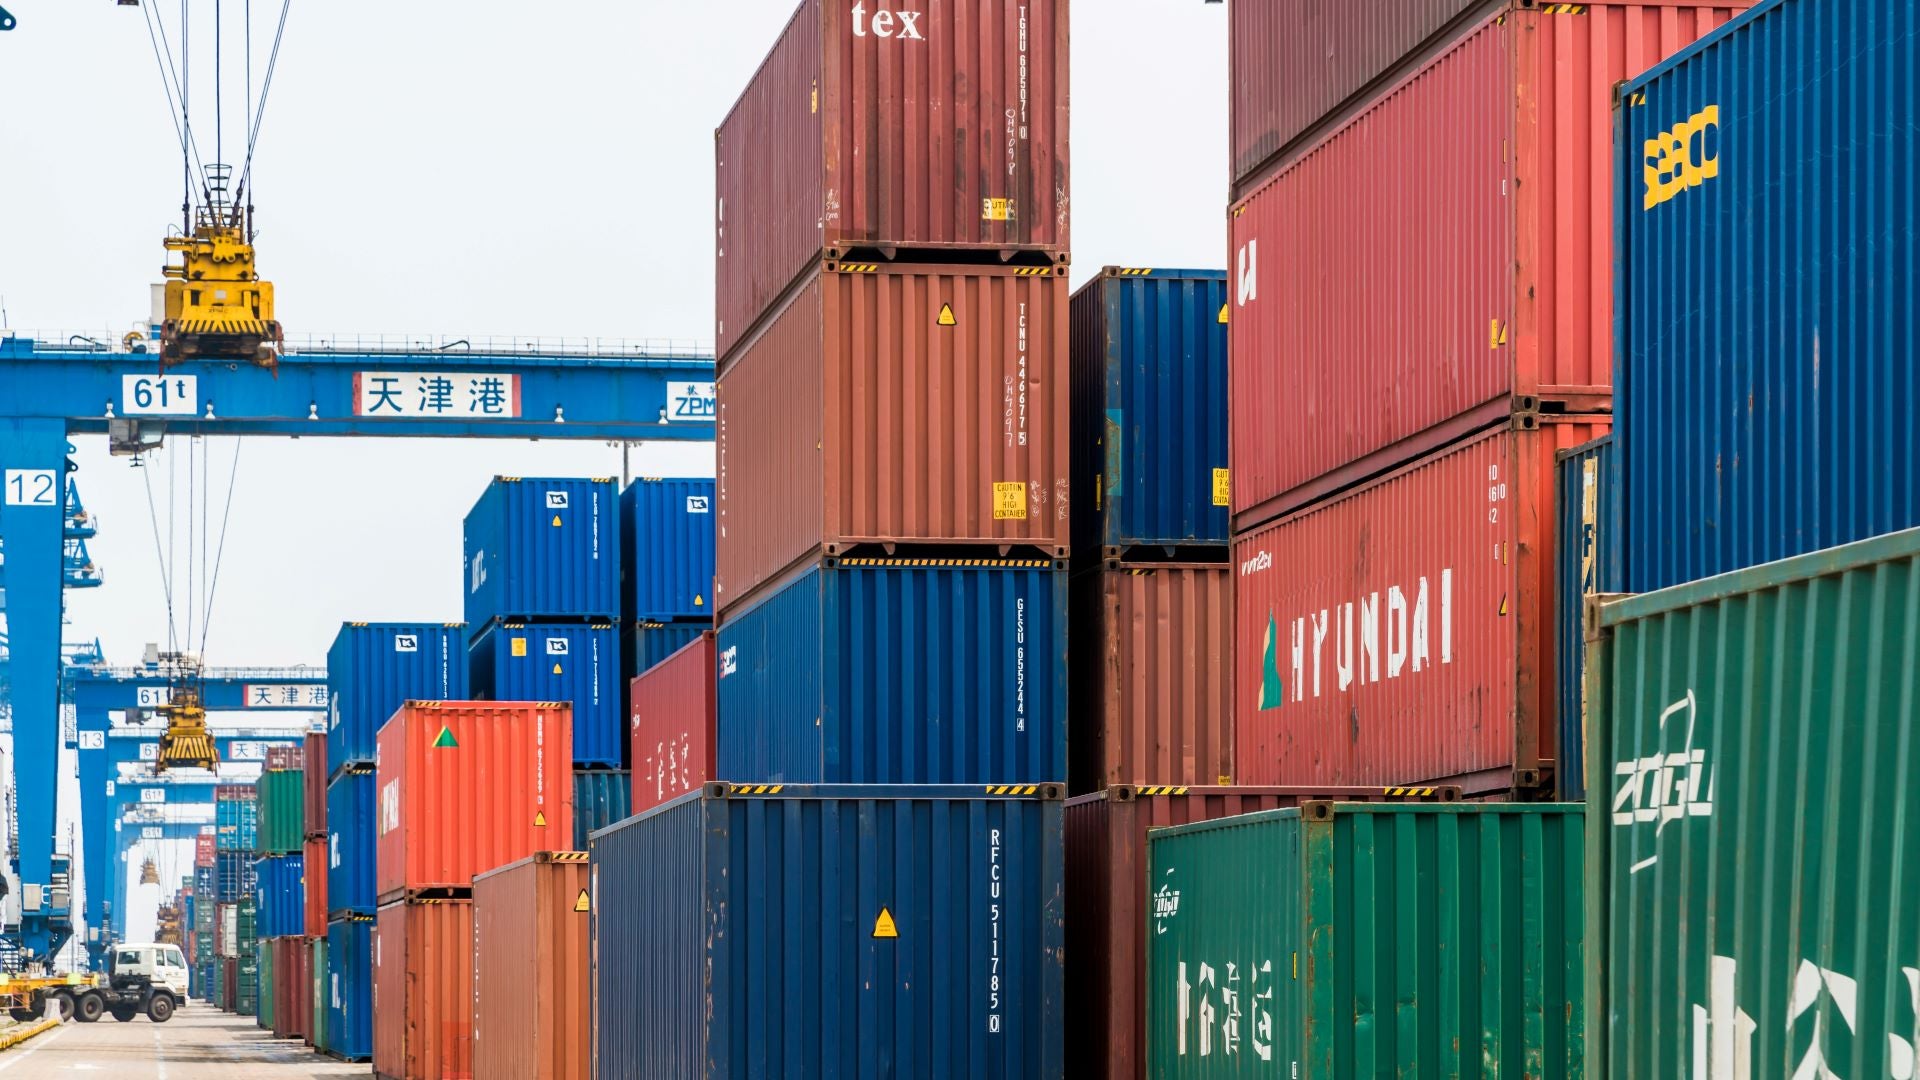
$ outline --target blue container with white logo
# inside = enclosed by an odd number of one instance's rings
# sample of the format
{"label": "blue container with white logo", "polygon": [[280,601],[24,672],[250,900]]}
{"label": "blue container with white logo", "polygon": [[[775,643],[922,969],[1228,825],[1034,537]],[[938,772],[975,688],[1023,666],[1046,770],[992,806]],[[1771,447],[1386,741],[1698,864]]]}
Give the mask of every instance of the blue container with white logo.
{"label": "blue container with white logo", "polygon": [[329,917],[351,913],[371,917],[376,911],[376,779],[371,765],[357,766],[336,776],[327,787],[327,874]]}
{"label": "blue container with white logo", "polygon": [[465,612],[469,636],[477,637],[494,620],[521,621],[566,618],[595,618],[617,623],[621,613],[620,537],[616,514],[617,485],[611,479],[544,479],[500,477],[489,485],[465,519],[463,556]]}
{"label": "blue container with white logo", "polygon": [[622,562],[626,621],[668,621],[711,617],[715,554],[714,496],[716,483],[711,479],[641,479],[635,480],[621,496]]}
{"label": "blue container with white logo", "polygon": [[373,1045],[373,993],[372,916],[331,921],[327,927],[327,972],[324,987],[326,996],[328,1049],[333,1054],[350,1061],[365,1061],[371,1057]]}
{"label": "blue container with white logo", "polygon": [[1045,560],[831,558],[813,565],[745,610],[731,614],[717,632],[717,769],[720,776],[788,783],[1008,784],[1062,781],[1066,774],[1067,575],[1061,563]]}
{"label": "blue container with white logo", "polygon": [[329,727],[327,745],[329,777],[348,765],[374,762],[378,728],[407,700],[465,700],[468,696],[464,632],[459,623],[347,623],[340,629],[328,654]]}
{"label": "blue container with white logo", "polygon": [[261,939],[304,935],[305,870],[303,854],[292,854],[258,858],[254,864],[256,883],[256,937]]}
{"label": "blue container with white logo", "polygon": [[568,702],[572,705],[573,762],[578,767],[620,768],[625,756],[626,734],[624,696],[620,692],[621,664],[617,629],[611,624],[543,623],[496,623],[485,629],[470,650],[470,685],[477,696],[487,700]]}

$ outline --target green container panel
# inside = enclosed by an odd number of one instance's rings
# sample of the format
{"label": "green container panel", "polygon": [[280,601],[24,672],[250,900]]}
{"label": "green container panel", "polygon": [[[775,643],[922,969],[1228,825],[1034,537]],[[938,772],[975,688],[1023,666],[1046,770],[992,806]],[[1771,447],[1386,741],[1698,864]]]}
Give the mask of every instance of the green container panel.
{"label": "green container panel", "polygon": [[1148,1074],[1154,1080],[1308,1077],[1320,1080],[1381,1076],[1487,1077],[1580,1077],[1584,1075],[1584,808],[1576,804],[1316,804],[1154,831],[1149,837]]}
{"label": "green container panel", "polygon": [[1605,604],[1589,634],[1589,789],[1601,813],[1588,822],[1596,954],[1606,959],[1589,974],[1594,1023],[1589,1074],[1598,1077],[1912,1077],[1920,1034],[1920,648],[1920,529],[1879,538]]}
{"label": "green container panel", "polygon": [[261,773],[257,783],[258,814],[255,853],[265,855],[300,854],[305,836],[304,772],[299,770],[275,770]]}
{"label": "green container panel", "polygon": [[258,976],[255,983],[257,1004],[256,1019],[257,1026],[270,1031],[274,1023],[274,995],[272,991],[274,975],[271,944],[266,940],[260,940],[257,945],[256,954],[258,958]]}
{"label": "green container panel", "polygon": [[312,1012],[308,1042],[317,1050],[324,1052],[328,1050],[327,1029],[328,998],[327,989],[327,939],[323,937],[310,938],[311,960],[309,968],[311,983],[309,995]]}

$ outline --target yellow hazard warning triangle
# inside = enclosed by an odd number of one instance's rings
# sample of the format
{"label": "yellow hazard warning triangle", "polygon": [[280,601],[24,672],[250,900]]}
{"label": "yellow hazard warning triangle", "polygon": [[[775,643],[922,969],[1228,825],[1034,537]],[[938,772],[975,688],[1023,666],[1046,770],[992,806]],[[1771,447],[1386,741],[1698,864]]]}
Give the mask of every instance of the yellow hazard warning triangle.
{"label": "yellow hazard warning triangle", "polygon": [[562,527],[562,520],[560,516],[556,514],[552,519],[551,524],[554,527]]}
{"label": "yellow hazard warning triangle", "polygon": [[937,325],[944,327],[950,327],[955,326],[957,321],[951,303],[944,303],[937,318]]}
{"label": "yellow hazard warning triangle", "polygon": [[561,663],[556,662],[553,667],[552,672],[556,676],[563,674]]}
{"label": "yellow hazard warning triangle", "polygon": [[883,907],[877,917],[872,936],[876,939],[897,939],[899,935],[895,922],[888,908]]}
{"label": "yellow hazard warning triangle", "polygon": [[543,811],[536,811],[533,823],[535,827],[545,828],[547,824]]}
{"label": "yellow hazard warning triangle", "polygon": [[573,906],[574,912],[589,912],[591,908],[589,893],[586,889],[581,889]]}
{"label": "yellow hazard warning triangle", "polygon": [[1218,323],[1224,325],[1229,323],[1229,305],[1223,303],[1218,315]]}

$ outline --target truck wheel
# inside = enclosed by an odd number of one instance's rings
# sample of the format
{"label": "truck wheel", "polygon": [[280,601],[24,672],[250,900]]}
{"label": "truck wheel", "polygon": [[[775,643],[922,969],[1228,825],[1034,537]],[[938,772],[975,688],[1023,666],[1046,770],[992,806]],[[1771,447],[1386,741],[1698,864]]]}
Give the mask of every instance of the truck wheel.
{"label": "truck wheel", "polygon": [[74,1018],[83,1023],[94,1023],[105,1013],[105,1002],[100,994],[89,992],[78,997],[74,1003]]}
{"label": "truck wheel", "polygon": [[124,1023],[130,1022],[135,1019],[138,1014],[136,1010],[124,1007],[115,1007],[111,1010],[111,1014],[115,1020]]}
{"label": "truck wheel", "polygon": [[9,1008],[9,1016],[18,1023],[32,1023],[40,1018],[39,1013],[31,1008]]}
{"label": "truck wheel", "polygon": [[148,1004],[148,1018],[155,1023],[165,1023],[172,1017],[174,1009],[174,1001],[170,995],[160,994],[154,996]]}

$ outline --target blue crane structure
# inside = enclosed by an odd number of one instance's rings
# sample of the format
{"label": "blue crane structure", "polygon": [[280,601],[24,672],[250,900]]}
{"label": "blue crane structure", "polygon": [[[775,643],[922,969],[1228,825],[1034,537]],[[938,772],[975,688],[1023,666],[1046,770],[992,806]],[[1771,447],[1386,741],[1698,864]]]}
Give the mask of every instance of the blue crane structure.
{"label": "blue crane structure", "polygon": [[57,750],[60,744],[63,590],[66,583],[70,435],[105,434],[114,453],[131,454],[158,447],[166,435],[235,435],[713,441],[714,363],[710,354],[586,349],[530,352],[507,348],[460,351],[459,347],[289,351],[271,366],[226,359],[192,360],[162,367],[155,354],[43,345],[18,336],[0,340],[0,557],[4,557],[9,686],[16,769],[18,853],[14,868],[22,893],[17,952],[27,964],[46,965],[73,932],[66,858],[55,852]]}

